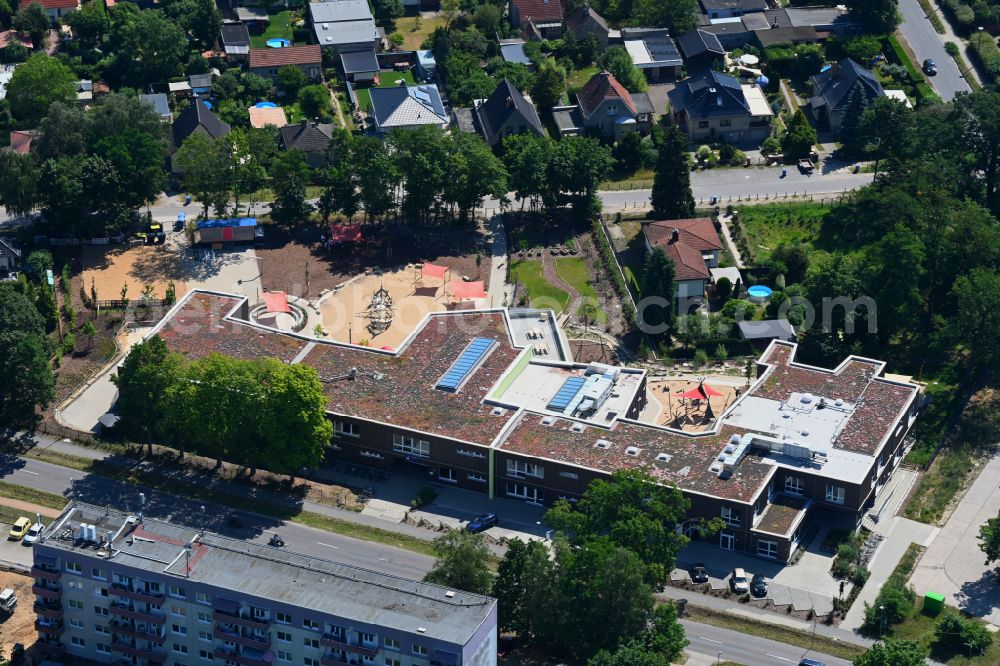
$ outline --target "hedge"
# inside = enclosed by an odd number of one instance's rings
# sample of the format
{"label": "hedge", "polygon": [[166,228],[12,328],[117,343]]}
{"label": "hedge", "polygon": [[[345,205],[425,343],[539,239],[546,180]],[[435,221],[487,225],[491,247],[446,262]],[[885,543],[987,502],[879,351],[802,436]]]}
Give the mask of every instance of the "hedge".
{"label": "hedge", "polygon": [[988,81],[996,81],[1000,76],[1000,47],[999,49],[991,35],[985,35],[982,37],[975,37],[970,40],[970,50],[980,66]]}
{"label": "hedge", "polygon": [[940,103],[941,99],[927,82],[923,74],[919,71],[895,36],[888,36],[885,41],[896,62],[904,67],[914,85],[914,94],[918,103],[926,105]]}
{"label": "hedge", "polygon": [[614,252],[608,241],[600,219],[595,217],[592,224],[593,235],[597,243],[605,267],[611,276],[622,303],[622,308],[626,321],[631,329],[636,327],[636,313],[632,303],[628,287],[625,283]]}

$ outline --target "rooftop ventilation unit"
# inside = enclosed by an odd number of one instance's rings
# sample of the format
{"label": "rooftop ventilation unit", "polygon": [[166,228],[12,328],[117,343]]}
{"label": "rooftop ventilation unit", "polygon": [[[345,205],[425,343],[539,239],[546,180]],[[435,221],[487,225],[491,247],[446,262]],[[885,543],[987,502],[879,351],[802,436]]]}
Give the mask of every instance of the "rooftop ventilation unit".
{"label": "rooftop ventilation unit", "polygon": [[572,431],[576,433],[582,433],[586,428],[585,424],[579,423],[574,423],[572,427],[571,428]]}
{"label": "rooftop ventilation unit", "polygon": [[629,446],[626,450],[626,455],[634,457],[638,456],[640,449],[634,446]]}
{"label": "rooftop ventilation unit", "polygon": [[448,598],[454,598],[456,592],[449,590],[447,592],[446,590],[445,596]]}
{"label": "rooftop ventilation unit", "polygon": [[605,439],[598,439],[595,444],[595,447],[604,450],[608,450],[611,446],[611,442]]}
{"label": "rooftop ventilation unit", "polygon": [[545,416],[540,419],[540,424],[544,426],[551,426],[555,423],[555,419],[553,417]]}
{"label": "rooftop ventilation unit", "polygon": [[801,396],[800,401],[803,404],[811,404],[813,401],[813,395],[810,393],[806,393]]}
{"label": "rooftop ventilation unit", "polygon": [[660,452],[656,457],[656,460],[660,462],[669,462],[672,456],[669,454]]}
{"label": "rooftop ventilation unit", "polygon": [[499,416],[504,414],[505,410],[499,407],[495,407],[491,410],[491,414],[494,416]]}

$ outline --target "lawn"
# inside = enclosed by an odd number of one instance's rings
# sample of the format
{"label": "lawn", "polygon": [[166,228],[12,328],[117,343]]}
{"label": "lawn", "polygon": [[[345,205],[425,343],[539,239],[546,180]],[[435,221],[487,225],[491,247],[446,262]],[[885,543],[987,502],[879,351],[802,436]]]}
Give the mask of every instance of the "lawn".
{"label": "lawn", "polygon": [[575,92],[584,86],[593,76],[599,72],[599,68],[595,66],[585,68],[572,71],[568,76],[567,87],[570,92]]}
{"label": "lawn", "polygon": [[606,324],[607,320],[606,313],[601,309],[597,294],[590,282],[591,278],[585,259],[577,257],[561,257],[556,259],[556,269],[559,276],[568,284],[576,289],[585,300],[576,313],[579,316],[584,316],[585,305],[590,304],[594,306],[593,311],[589,313],[593,320],[601,324]]}
{"label": "lawn", "polygon": [[420,18],[420,23],[418,27],[417,23],[418,17],[414,16],[407,16],[396,20],[395,32],[398,32],[404,36],[403,50],[417,50],[421,48],[424,42],[434,31],[438,27],[443,27],[446,21],[443,17],[425,18]]}
{"label": "lawn", "polygon": [[561,313],[568,305],[569,297],[568,293],[550,284],[543,275],[541,261],[537,260],[514,261],[510,268],[512,281],[523,284],[527,292],[530,307],[551,308],[557,313]]}
{"label": "lawn", "polygon": [[[397,85],[397,81],[401,79],[405,80],[407,85],[415,85],[416,82],[410,70],[400,72],[391,70],[385,70],[380,73],[380,83],[376,86],[371,87],[391,87]],[[355,90],[358,100],[359,109],[368,113],[370,106],[370,98],[369,87],[363,88],[358,87]]]}
{"label": "lawn", "polygon": [[290,10],[286,10],[279,13],[269,15],[270,20],[268,26],[263,34],[251,36],[251,48],[266,48],[266,41],[270,39],[279,38],[284,38],[294,42],[293,12]]}
{"label": "lawn", "polygon": [[770,255],[771,250],[783,244],[792,244],[803,242],[813,245],[820,245],[823,221],[831,211],[831,207],[818,203],[780,203],[740,207],[739,212],[740,224],[746,235],[746,240],[753,262],[758,265],[766,262]]}
{"label": "lawn", "polygon": [[654,173],[652,169],[644,169],[640,168],[633,173],[613,173],[609,179],[601,183],[600,189],[605,190],[620,190],[647,189],[652,187]]}

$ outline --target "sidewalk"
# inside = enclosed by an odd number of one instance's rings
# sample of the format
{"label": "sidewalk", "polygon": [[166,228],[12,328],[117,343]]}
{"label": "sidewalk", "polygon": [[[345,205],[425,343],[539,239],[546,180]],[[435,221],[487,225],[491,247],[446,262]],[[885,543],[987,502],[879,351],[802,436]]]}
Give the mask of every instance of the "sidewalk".
{"label": "sidewalk", "polygon": [[667,586],[658,596],[674,600],[686,599],[689,604],[773,625],[815,633],[836,640],[867,648],[871,646],[875,641],[858,635],[841,627],[828,626],[817,622],[809,622],[752,607],[737,604],[730,600],[711,596],[692,591]]}

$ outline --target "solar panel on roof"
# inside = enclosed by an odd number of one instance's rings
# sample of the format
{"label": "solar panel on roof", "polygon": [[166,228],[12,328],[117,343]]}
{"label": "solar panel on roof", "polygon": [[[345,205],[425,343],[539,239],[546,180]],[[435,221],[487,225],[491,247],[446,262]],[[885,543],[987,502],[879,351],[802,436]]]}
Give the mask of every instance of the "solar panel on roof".
{"label": "solar panel on roof", "polygon": [[419,88],[414,91],[414,97],[422,101],[426,102],[430,102],[431,98],[430,94],[422,88]]}
{"label": "solar panel on roof", "polygon": [[437,383],[436,388],[455,392],[463,382],[481,362],[487,353],[498,342],[494,339],[488,338],[474,338]]}
{"label": "solar panel on roof", "polygon": [[586,382],[585,378],[581,377],[570,377],[565,381],[560,389],[548,404],[547,408],[553,411],[562,411],[566,408]]}

